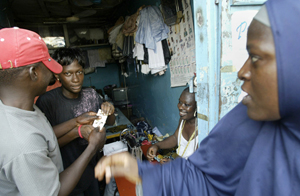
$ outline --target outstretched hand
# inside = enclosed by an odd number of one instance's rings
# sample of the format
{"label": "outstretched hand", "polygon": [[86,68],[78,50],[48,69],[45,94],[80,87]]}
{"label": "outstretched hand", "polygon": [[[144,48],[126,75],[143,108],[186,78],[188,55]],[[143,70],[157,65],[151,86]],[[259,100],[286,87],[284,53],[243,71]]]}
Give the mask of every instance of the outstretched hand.
{"label": "outstretched hand", "polygon": [[124,152],[116,154],[110,156],[106,156],[101,159],[98,163],[95,168],[95,176],[100,182],[104,177],[105,174],[107,184],[109,183],[112,176],[117,177],[125,177],[125,178],[133,183],[137,183],[141,182],[141,180],[138,174],[138,169],[137,160],[131,155],[127,152]]}
{"label": "outstretched hand", "polygon": [[97,113],[93,112],[87,112],[80,115],[81,116],[76,117],[76,122],[81,125],[92,125],[93,121],[99,118],[97,115]]}

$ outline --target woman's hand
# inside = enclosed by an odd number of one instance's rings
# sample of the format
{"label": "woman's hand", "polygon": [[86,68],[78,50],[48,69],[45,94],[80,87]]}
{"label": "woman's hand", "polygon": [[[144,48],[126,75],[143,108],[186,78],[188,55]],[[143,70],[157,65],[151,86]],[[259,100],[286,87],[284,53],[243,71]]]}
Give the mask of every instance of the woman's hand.
{"label": "woman's hand", "polygon": [[115,109],[113,105],[111,103],[107,102],[103,102],[101,105],[101,110],[102,110],[104,114],[108,115],[112,115],[114,113]]}
{"label": "woman's hand", "polygon": [[137,183],[142,181],[141,180],[138,174],[138,167],[137,160],[131,155],[127,152],[122,152],[124,153],[120,153],[109,156],[104,156],[98,163],[95,168],[95,176],[100,182],[104,177],[105,174],[107,184],[109,183],[112,176],[117,177],[124,177],[133,183]]}
{"label": "woman's hand", "polygon": [[147,153],[147,157],[148,161],[153,161],[155,156],[156,156],[157,152],[159,149],[160,148],[156,145],[152,145],[152,146],[148,148]]}
{"label": "woman's hand", "polygon": [[84,139],[88,141],[90,133],[94,130],[94,127],[91,125],[82,125],[80,129],[81,134]]}
{"label": "woman's hand", "polygon": [[92,125],[93,121],[99,118],[97,115],[97,113],[93,112],[87,112],[80,115],[81,116],[76,117],[76,122],[80,125]]}

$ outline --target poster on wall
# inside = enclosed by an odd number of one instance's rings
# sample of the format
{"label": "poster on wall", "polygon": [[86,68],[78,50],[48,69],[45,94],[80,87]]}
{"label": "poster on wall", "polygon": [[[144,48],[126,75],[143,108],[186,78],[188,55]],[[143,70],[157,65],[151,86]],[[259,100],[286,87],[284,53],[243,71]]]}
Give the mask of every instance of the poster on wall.
{"label": "poster on wall", "polygon": [[[246,46],[247,40],[247,34],[249,26],[254,17],[257,13],[259,11],[255,10],[249,10],[247,11],[238,11],[232,14],[231,20],[232,28],[232,59],[233,65],[237,71],[239,71],[247,59],[248,57],[248,53],[245,46]],[[228,111],[233,107],[231,106],[237,104],[238,103],[233,104],[231,104],[237,100],[233,97],[239,96],[237,101],[240,102],[246,94],[244,91],[241,91],[240,95],[231,96],[232,100],[227,100],[226,103],[228,104],[223,104],[223,106],[222,107],[226,109],[221,111]],[[226,88],[228,92],[229,87],[228,86],[222,90],[222,94],[226,94],[225,90]],[[240,84],[238,83],[235,88],[239,88]],[[230,79],[225,80],[230,82]],[[232,84],[236,84],[234,81]],[[227,105],[228,109],[226,107]]]}
{"label": "poster on wall", "polygon": [[235,66],[236,70],[239,71],[248,57],[248,53],[246,49],[247,33],[249,26],[253,18],[257,13],[259,11],[255,10],[250,10],[248,11],[238,11],[232,14],[231,20],[232,28],[232,56],[233,66]]}
{"label": "poster on wall", "polygon": [[169,27],[170,29],[167,40],[172,57],[170,63],[171,87],[185,86],[188,82],[194,75],[196,72],[195,49],[194,29],[192,11],[189,0],[182,0],[183,10],[183,16],[180,23]]}

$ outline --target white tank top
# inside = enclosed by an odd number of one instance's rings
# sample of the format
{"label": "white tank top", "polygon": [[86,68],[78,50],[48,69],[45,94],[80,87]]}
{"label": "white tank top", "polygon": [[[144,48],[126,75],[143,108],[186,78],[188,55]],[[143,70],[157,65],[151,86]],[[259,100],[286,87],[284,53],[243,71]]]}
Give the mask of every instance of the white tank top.
{"label": "white tank top", "polygon": [[[198,135],[193,139],[190,142],[183,156],[182,155],[188,143],[188,141],[183,137],[181,132],[182,126],[184,121],[182,120],[179,128],[178,137],[178,142],[177,154],[183,158],[185,158],[186,159],[196,151],[198,144]],[[180,145],[180,152],[178,152],[179,148]],[[181,136],[181,140],[180,142],[180,138]],[[181,144],[178,143],[181,142]]]}

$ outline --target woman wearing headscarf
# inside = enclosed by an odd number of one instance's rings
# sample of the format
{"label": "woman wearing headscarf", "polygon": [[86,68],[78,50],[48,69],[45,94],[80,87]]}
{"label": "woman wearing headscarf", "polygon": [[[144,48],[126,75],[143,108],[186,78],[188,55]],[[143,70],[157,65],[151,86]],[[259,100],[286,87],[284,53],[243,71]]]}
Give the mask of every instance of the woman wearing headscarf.
{"label": "woman wearing headscarf", "polygon": [[138,162],[127,154],[123,154],[101,160],[96,167],[96,177],[102,179],[105,172],[107,177],[122,175],[133,181],[143,181],[143,195],[197,195],[212,196],[216,195],[263,196],[300,195],[300,114],[300,87],[299,82],[300,42],[296,40],[300,33],[300,2],[293,0],[268,0],[255,17],[249,28],[247,42],[249,57],[239,72],[238,77],[244,81],[242,88],[248,94],[242,102],[221,119],[208,136],[201,143],[199,148],[188,160],[182,159],[177,159],[161,166],[154,165],[144,162]]}

